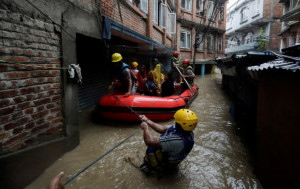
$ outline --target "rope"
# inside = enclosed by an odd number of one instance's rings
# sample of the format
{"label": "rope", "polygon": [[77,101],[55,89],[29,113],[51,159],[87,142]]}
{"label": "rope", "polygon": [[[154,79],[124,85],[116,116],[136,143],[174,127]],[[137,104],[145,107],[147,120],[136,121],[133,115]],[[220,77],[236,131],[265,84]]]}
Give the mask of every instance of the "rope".
{"label": "rope", "polygon": [[83,169],[80,171],[70,179],[65,182],[64,185],[68,184],[70,182],[78,176],[83,172],[86,170],[98,161],[100,160],[115,149],[127,140],[133,136],[141,130],[143,129],[140,128],[135,131],[129,136],[115,146],[111,149],[99,157],[94,161],[87,166]]}
{"label": "rope", "polygon": [[[115,149],[127,140],[133,136],[141,130],[143,129],[139,128],[122,141],[115,146],[111,149],[99,157],[94,161],[80,171],[70,179],[65,182],[64,185],[68,184],[70,182],[78,176],[83,172],[93,165],[94,164],[100,160]],[[134,113],[138,115],[138,116],[140,115],[136,112],[130,107],[128,107],[124,102],[123,103],[119,97],[115,96],[115,98],[128,108]]]}
{"label": "rope", "polygon": [[119,97],[115,96],[115,98],[119,101],[126,107],[131,110],[132,113],[134,113],[139,116],[139,114],[130,107],[128,106],[123,102],[121,100]]}

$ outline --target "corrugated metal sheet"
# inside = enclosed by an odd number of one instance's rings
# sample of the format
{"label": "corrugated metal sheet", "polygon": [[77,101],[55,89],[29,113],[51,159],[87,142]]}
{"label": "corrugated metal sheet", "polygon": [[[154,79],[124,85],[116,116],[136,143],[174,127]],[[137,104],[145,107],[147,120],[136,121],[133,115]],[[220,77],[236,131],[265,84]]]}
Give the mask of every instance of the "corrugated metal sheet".
{"label": "corrugated metal sheet", "polygon": [[107,79],[95,76],[96,75],[85,75],[85,76],[83,80],[83,84],[79,86],[79,103],[78,101],[79,109],[80,111],[86,108],[97,105],[98,102],[101,95],[102,95],[107,91],[108,81]]}
{"label": "corrugated metal sheet", "polygon": [[253,66],[248,67],[247,69],[250,71],[257,71],[273,69],[279,69],[286,70],[294,72],[300,70],[300,58],[281,55],[276,55],[281,58],[279,58],[259,65]]}

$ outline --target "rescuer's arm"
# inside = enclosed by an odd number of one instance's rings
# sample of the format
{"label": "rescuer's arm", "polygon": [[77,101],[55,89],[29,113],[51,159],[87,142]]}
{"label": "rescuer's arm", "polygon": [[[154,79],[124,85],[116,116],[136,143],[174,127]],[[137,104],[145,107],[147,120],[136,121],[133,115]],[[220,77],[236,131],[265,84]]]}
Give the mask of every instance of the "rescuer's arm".
{"label": "rescuer's arm", "polygon": [[149,119],[144,115],[140,115],[140,120],[141,118],[142,122],[146,122],[152,129],[161,134],[165,133],[167,130],[167,128],[161,125],[154,122]]}
{"label": "rescuer's arm", "polygon": [[132,89],[132,81],[129,77],[129,81],[128,82],[129,84],[127,93],[124,94],[124,96],[128,96],[131,95]]}
{"label": "rescuer's arm", "polygon": [[160,144],[159,138],[152,136],[149,130],[149,126],[146,122],[142,121],[141,125],[141,129],[142,128],[144,132],[143,137],[144,135],[144,141],[147,146],[156,147],[161,147]]}

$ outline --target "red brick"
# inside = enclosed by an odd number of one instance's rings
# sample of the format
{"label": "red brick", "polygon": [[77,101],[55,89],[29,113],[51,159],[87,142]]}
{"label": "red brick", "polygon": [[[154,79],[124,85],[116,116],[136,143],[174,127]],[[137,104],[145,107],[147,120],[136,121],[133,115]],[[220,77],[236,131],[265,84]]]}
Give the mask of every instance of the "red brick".
{"label": "red brick", "polygon": [[58,83],[54,84],[53,83],[52,88],[60,88],[60,84]]}
{"label": "red brick", "polygon": [[54,82],[54,78],[53,77],[49,77],[48,79],[47,77],[47,82],[52,83]]}
{"label": "red brick", "polygon": [[59,101],[60,99],[60,95],[57,95],[52,97],[52,102]]}
{"label": "red brick", "polygon": [[56,112],[61,111],[61,107],[57,107],[52,109],[51,108],[51,113],[52,113]]}
{"label": "red brick", "polygon": [[34,111],[34,107],[33,109],[32,107],[27,109],[23,112],[26,114],[28,114],[28,115],[33,113]]}
{"label": "red brick", "polygon": [[7,106],[10,104],[10,100],[8,99],[0,99],[0,108]]}
{"label": "red brick", "polygon": [[34,120],[39,118],[39,113],[38,112],[36,113],[31,114],[31,118]]}
{"label": "red brick", "polygon": [[34,79],[32,78],[28,79],[27,78],[24,82],[25,85],[33,85],[34,83]]}
{"label": "red brick", "polygon": [[36,95],[30,94],[25,96],[27,97],[26,98],[29,102],[29,100],[33,100],[35,96]]}
{"label": "red brick", "polygon": [[18,108],[21,109],[25,109],[29,107],[30,106],[30,102],[26,101],[28,102],[26,102],[19,104],[18,103]]}
{"label": "red brick", "polygon": [[13,129],[19,126],[20,125],[16,122],[12,122],[5,124],[3,128],[5,129],[3,130],[7,130],[5,131]]}
{"label": "red brick", "polygon": [[15,103],[20,103],[25,101],[26,100],[25,96],[18,96],[13,99]]}
{"label": "red brick", "polygon": [[57,118],[51,121],[52,124],[62,122],[62,118]]}
{"label": "red brick", "polygon": [[50,127],[50,123],[48,122],[45,123],[39,126],[32,129],[32,133],[36,133],[37,132],[45,129],[49,127]]}
{"label": "red brick", "polygon": [[25,127],[26,130],[30,129],[34,127],[35,127],[35,122],[30,122],[26,124]]}
{"label": "red brick", "polygon": [[37,107],[37,111],[40,112],[45,110],[45,105],[42,105]]}
{"label": "red brick", "polygon": [[15,106],[9,106],[11,107],[7,107],[0,109],[0,115],[3,114],[4,115],[5,114],[9,114],[14,112],[15,110]]}
{"label": "red brick", "polygon": [[51,109],[55,107],[57,105],[54,103],[49,103],[51,104],[47,104],[46,107],[47,109]]}
{"label": "red brick", "polygon": [[39,91],[40,90],[40,86],[34,86],[30,87],[26,87],[21,89],[20,92],[22,95],[33,93],[35,93]]}
{"label": "red brick", "polygon": [[48,93],[48,95],[54,95],[55,94],[55,90],[49,90]]}
{"label": "red brick", "polygon": [[0,123],[2,123],[6,122],[10,120],[10,115],[3,115],[5,116],[1,116],[0,119]]}
{"label": "red brick", "polygon": [[38,71],[38,77],[44,77],[51,76],[51,72],[48,70],[41,70],[43,71]]}
{"label": "red brick", "polygon": [[13,133],[14,135],[17,134],[21,133],[24,129],[23,127],[18,127],[14,129],[13,128]]}
{"label": "red brick", "polygon": [[48,116],[47,120],[50,121],[55,118],[53,115],[49,115],[51,116]]}
{"label": "red brick", "polygon": [[51,72],[53,73],[50,75],[55,76],[56,76],[60,75],[60,71],[59,70],[55,70]]}
{"label": "red brick", "polygon": [[17,95],[18,93],[19,92],[15,89],[11,89],[13,90],[0,91],[0,99],[3,99],[13,97]]}
{"label": "red brick", "polygon": [[44,123],[45,123],[45,119],[44,118],[40,118],[42,119],[38,119],[36,122],[36,125],[40,125]]}
{"label": "red brick", "polygon": [[55,63],[60,64],[62,62],[58,59],[53,59],[49,62],[51,63]]}
{"label": "red brick", "polygon": [[20,119],[19,123],[22,125],[26,124],[29,120],[29,118],[28,117],[24,117]]}

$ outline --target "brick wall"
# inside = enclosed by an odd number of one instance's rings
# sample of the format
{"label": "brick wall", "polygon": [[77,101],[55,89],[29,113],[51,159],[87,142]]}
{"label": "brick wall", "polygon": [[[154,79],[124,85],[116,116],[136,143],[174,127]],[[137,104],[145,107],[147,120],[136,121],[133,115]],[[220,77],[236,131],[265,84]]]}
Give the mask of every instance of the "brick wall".
{"label": "brick wall", "polygon": [[[123,25],[133,30],[138,33],[146,36],[146,30],[147,24],[145,20],[142,18],[146,18],[146,14],[142,13],[143,12],[133,5],[129,4],[126,5],[124,2],[120,1],[121,15],[121,16],[118,8],[118,4],[116,3],[114,7],[114,20],[121,24],[123,19]],[[122,19],[121,21],[121,17],[122,15]],[[129,7],[130,5],[130,9]]]}
{"label": "brick wall", "polygon": [[63,120],[61,110],[61,88],[60,51],[60,28],[49,22],[46,22],[40,19],[35,19],[18,13],[0,9],[0,38],[1,36],[0,45],[0,154],[4,154],[21,149],[23,149],[31,145],[37,144],[63,135]]}
{"label": "brick wall", "polygon": [[154,28],[152,32],[153,32],[153,40],[154,40],[162,44],[163,42],[163,36],[164,38],[163,34],[163,30],[162,29],[158,29]]}

